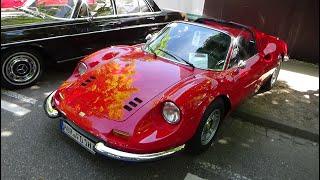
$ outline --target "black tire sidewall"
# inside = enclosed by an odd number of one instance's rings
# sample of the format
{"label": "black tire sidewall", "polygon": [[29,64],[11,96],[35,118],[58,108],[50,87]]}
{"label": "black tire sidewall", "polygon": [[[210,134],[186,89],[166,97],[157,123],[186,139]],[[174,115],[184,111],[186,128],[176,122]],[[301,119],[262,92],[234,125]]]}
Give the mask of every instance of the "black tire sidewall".
{"label": "black tire sidewall", "polygon": [[[21,49],[5,51],[1,57],[1,85],[6,88],[9,89],[18,89],[28,87],[32,85],[38,81],[41,76],[43,72],[43,61],[41,55],[36,51],[32,49],[22,48]],[[22,85],[16,84],[14,84],[6,79],[5,76],[6,76],[3,71],[4,66],[6,66],[10,59],[14,57],[16,55],[20,55],[18,54],[23,54],[27,55],[33,59],[36,63],[38,69],[35,78],[31,78],[33,79],[27,83],[21,84]]]}
{"label": "black tire sidewall", "polygon": [[[186,147],[187,151],[192,152],[190,153],[196,154],[200,153],[206,150],[214,143],[215,143],[218,138],[220,127],[221,127],[225,112],[224,100],[220,99],[220,98],[213,101],[206,110],[202,118],[197,130],[195,134],[192,138],[186,145]],[[201,144],[201,137],[204,126],[206,123],[211,113],[217,109],[219,109],[221,114],[220,121],[216,132],[215,133],[215,134],[211,140],[208,144],[204,145]]]}

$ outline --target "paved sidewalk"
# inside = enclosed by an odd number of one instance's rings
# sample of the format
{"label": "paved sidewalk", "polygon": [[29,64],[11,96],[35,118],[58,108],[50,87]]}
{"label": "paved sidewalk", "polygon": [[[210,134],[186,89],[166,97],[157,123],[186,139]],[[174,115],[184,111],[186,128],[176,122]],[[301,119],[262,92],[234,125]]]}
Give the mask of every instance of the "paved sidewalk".
{"label": "paved sidewalk", "polygon": [[234,115],[248,120],[252,123],[260,125],[269,128],[274,129],[299,137],[311,140],[319,143],[319,66],[294,60],[289,60],[291,61],[283,63],[276,86],[270,92],[263,92],[258,94],[244,102],[237,110]]}

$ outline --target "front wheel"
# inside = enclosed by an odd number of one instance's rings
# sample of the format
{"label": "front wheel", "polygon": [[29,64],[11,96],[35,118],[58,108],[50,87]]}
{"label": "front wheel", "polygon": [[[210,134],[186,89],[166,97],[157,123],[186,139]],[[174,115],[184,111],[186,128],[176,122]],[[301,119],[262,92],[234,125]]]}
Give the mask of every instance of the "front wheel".
{"label": "front wheel", "polygon": [[220,123],[224,116],[225,107],[222,99],[217,99],[208,107],[204,114],[201,122],[195,134],[192,139],[188,142],[186,147],[188,151],[192,153],[197,154],[206,150],[210,147],[213,142],[217,140],[217,134],[220,124]]}
{"label": "front wheel", "polygon": [[36,82],[39,78],[41,76],[43,67],[42,63],[42,59],[39,53],[33,50],[25,49],[19,49],[21,50],[16,50],[5,52],[1,59],[1,71],[2,75],[1,78],[3,86],[10,89],[17,88],[22,88],[30,86]]}

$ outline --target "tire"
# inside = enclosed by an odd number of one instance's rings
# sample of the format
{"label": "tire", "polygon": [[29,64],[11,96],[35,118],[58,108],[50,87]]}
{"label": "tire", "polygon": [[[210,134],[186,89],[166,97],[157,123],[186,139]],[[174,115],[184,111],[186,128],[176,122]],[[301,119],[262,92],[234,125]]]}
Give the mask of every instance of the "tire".
{"label": "tire", "polygon": [[[207,109],[203,115],[202,119],[195,134],[192,138],[186,145],[186,150],[191,153],[194,154],[198,154],[207,150],[211,145],[213,143],[218,139],[218,131],[225,114],[225,106],[223,100],[219,98],[214,101],[211,104]],[[207,136],[205,135],[206,129],[211,126],[212,130],[213,130],[212,134],[207,134]],[[213,124],[210,123],[210,119],[211,120]]]}
{"label": "tire", "polygon": [[12,89],[18,89],[28,87],[34,84],[41,77],[43,70],[43,61],[41,56],[38,52],[31,49],[23,48],[25,49],[10,50],[4,53],[1,59],[1,83],[5,88]]}
{"label": "tire", "polygon": [[282,60],[280,59],[277,68],[276,66],[276,70],[273,73],[268,79],[267,81],[263,86],[263,90],[268,91],[270,91],[274,86],[277,81],[279,73],[281,68]]}

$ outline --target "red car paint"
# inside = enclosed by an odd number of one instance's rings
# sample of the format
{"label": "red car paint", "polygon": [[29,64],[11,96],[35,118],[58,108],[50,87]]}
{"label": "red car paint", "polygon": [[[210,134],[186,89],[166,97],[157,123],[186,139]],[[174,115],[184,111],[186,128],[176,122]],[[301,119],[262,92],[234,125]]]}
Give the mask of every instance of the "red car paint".
{"label": "red car paint", "polygon": [[[17,8],[23,6],[23,4],[28,0],[1,0],[1,9],[10,8]],[[44,4],[49,6],[52,5],[63,5],[68,3],[68,0],[37,0],[37,4]],[[87,3],[90,4],[96,3],[95,2],[95,0],[87,0]]]}
{"label": "red car paint", "polygon": [[[230,106],[229,112],[233,110],[244,100],[255,93],[263,83],[273,72],[279,62],[278,56],[287,54],[286,44],[281,40],[254,30],[256,37],[259,53],[247,60],[247,65],[243,70],[236,67],[219,71],[203,70],[180,64],[155,56],[141,50],[142,45],[130,46],[115,46],[98,51],[82,60],[89,67],[87,72],[81,76],[76,70],[72,75],[57,91],[54,97],[55,107],[71,121],[84,130],[106,142],[108,146],[128,152],[139,153],[149,153],[163,151],[186,143],[195,133],[204,112],[211,102],[219,97],[223,97]],[[181,113],[181,121],[176,125],[168,124],[162,117],[162,107],[164,101],[171,101],[179,106]],[[217,24],[209,24],[215,28],[226,31],[235,37],[241,33],[239,29],[227,27]],[[133,107],[130,112],[123,107],[131,102],[135,102],[138,107]],[[136,102],[135,98],[142,100],[141,104]],[[115,132],[122,132],[122,136]],[[230,54],[226,62],[229,62]]]}
{"label": "red car paint", "polygon": [[26,0],[1,0],[1,9],[5,8],[9,8],[20,7],[23,5]]}

